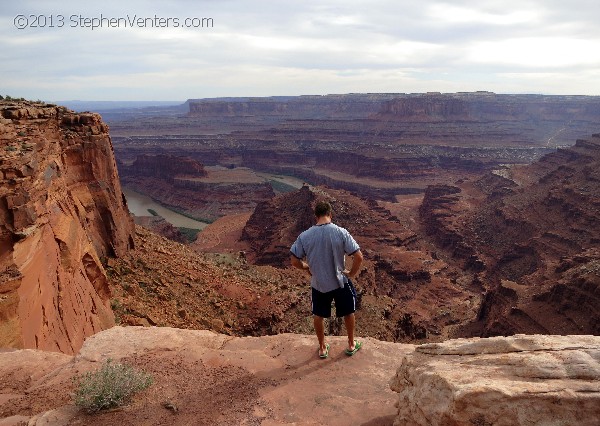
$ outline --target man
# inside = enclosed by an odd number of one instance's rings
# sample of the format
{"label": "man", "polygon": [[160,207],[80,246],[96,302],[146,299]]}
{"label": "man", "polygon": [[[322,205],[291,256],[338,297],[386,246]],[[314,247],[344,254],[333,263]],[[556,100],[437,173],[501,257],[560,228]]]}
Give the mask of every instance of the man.
{"label": "man", "polygon": [[[362,343],[354,339],[356,299],[356,293],[351,281],[358,273],[363,259],[359,246],[347,230],[332,223],[332,206],[327,202],[318,202],[315,208],[316,225],[301,233],[291,248],[291,262],[294,267],[308,272],[311,276],[312,298],[312,308],[314,327],[319,343],[319,358],[328,358],[329,344],[325,342],[324,327],[324,318],[331,317],[331,302],[335,301],[336,317],[343,317],[348,335],[348,346],[344,352],[350,356],[357,352],[361,348]],[[352,266],[349,271],[345,269],[345,254],[353,256]]]}

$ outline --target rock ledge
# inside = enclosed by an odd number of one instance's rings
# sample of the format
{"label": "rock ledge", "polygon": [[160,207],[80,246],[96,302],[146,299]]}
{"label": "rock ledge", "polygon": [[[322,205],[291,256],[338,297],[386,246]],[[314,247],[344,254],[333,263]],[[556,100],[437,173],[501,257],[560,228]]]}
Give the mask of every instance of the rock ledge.
{"label": "rock ledge", "polygon": [[600,418],[600,336],[571,336],[517,335],[510,337],[459,339],[433,344],[420,345],[415,351],[404,358],[391,383],[391,388],[399,393],[398,412],[394,425],[539,425],[597,425]]}

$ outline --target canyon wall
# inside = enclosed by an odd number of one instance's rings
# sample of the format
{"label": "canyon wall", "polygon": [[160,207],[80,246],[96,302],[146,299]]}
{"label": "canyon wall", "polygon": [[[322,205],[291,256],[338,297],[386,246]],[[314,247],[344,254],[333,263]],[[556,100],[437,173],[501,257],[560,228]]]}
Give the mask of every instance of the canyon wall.
{"label": "canyon wall", "polygon": [[188,157],[181,157],[165,154],[149,155],[143,154],[138,156],[133,163],[128,167],[121,164],[121,173],[122,177],[129,176],[147,176],[160,178],[172,182],[177,177],[181,177],[198,178],[206,176],[207,174],[202,164]]}
{"label": "canyon wall", "polygon": [[527,122],[556,121],[567,122],[571,120],[596,122],[600,109],[600,101],[599,97],[581,96],[516,95],[500,95],[490,92],[474,92],[450,94],[432,93],[409,96],[399,96],[394,99],[384,101],[376,117],[382,119],[418,121],[441,121],[500,122],[513,121],[523,123]]}
{"label": "canyon wall", "polygon": [[484,257],[493,258],[488,273],[491,282],[496,283],[487,295],[480,314],[487,335],[512,333],[516,331],[529,332],[572,334],[586,333],[600,334],[600,252],[598,248],[600,239],[600,134],[590,138],[578,140],[574,146],[549,155],[528,167],[514,169],[512,176],[519,186],[493,200],[489,196],[486,205],[468,220],[468,238],[472,240]]}
{"label": "canyon wall", "polygon": [[[329,123],[313,123],[315,128],[301,132],[274,129],[269,131],[236,132],[226,136],[139,136],[115,137],[115,154],[124,162],[133,162],[139,155],[169,152],[174,155],[190,157],[206,165],[218,165],[226,167],[243,167],[262,172],[294,176],[316,185],[326,185],[355,192],[363,196],[391,200],[398,194],[422,193],[429,184],[443,183],[467,176],[472,176],[498,167],[503,164],[527,163],[555,150],[544,147],[519,146],[501,147],[490,144],[481,147],[416,144],[396,140],[394,135],[365,137],[366,129],[346,132],[334,128],[329,132],[319,126],[333,126]],[[459,138],[457,133],[446,141],[451,143]]]}
{"label": "canyon wall", "polygon": [[489,173],[478,179],[450,185],[428,187],[420,211],[421,219],[425,229],[439,247],[445,250],[465,268],[469,268],[479,274],[477,280],[487,288],[475,327],[466,330],[466,335],[479,334],[485,336],[525,333],[600,334],[600,267],[600,253],[597,248],[600,238],[600,134],[577,140],[575,145],[548,155],[531,165],[514,167]]}
{"label": "canyon wall", "polygon": [[292,96],[239,98],[191,99],[187,101],[189,108],[189,116],[194,117],[265,117],[269,116],[273,119],[306,119],[328,117],[360,118],[377,112],[381,107],[382,99],[391,99],[395,96],[391,94],[355,94],[353,95],[332,95],[320,96],[316,95]]}
{"label": "canyon wall", "polygon": [[571,120],[597,122],[600,111],[600,98],[592,96],[571,96],[496,94],[492,92],[473,92],[443,93],[436,92],[420,93],[396,93],[344,94],[317,96],[244,97],[189,99],[186,103],[189,108],[188,117],[207,118],[231,123],[232,119],[253,118],[255,124],[261,122],[280,123],[286,120],[301,120],[300,125],[305,125],[312,120],[334,119],[353,120],[399,120],[428,122],[435,121],[458,122],[479,122],[483,124],[487,122],[512,121],[524,122],[557,121],[567,122]]}
{"label": "canyon wall", "polygon": [[77,352],[86,337],[114,325],[114,318],[109,302],[110,292],[102,260],[122,255],[133,246],[133,223],[121,190],[108,127],[96,113],[77,114],[64,108],[45,104],[1,102],[0,110],[0,346],[32,348],[69,353]]}
{"label": "canyon wall", "polygon": [[245,167],[262,172],[291,175],[315,185],[326,185],[355,192],[361,195],[393,201],[397,195],[423,192],[428,185],[445,183],[495,169],[501,165],[530,163],[561,146],[571,145],[577,138],[596,132],[600,123],[600,97],[582,96],[501,95],[488,92],[469,93],[381,94],[359,94],[287,97],[191,99],[187,103],[190,112],[185,116],[144,117],[133,114],[129,120],[118,120],[112,128],[116,153],[120,160],[130,164],[140,155],[168,154],[193,158],[206,166]]}

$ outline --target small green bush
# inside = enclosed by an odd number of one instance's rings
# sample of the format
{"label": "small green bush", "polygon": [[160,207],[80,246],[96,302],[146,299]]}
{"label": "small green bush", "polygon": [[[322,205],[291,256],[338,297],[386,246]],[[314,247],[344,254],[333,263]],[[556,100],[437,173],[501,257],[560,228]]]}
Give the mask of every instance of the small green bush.
{"label": "small green bush", "polygon": [[195,241],[199,232],[200,232],[200,229],[191,228],[183,227],[178,227],[178,228],[180,232],[186,239],[190,243]]}
{"label": "small green bush", "polygon": [[115,363],[109,358],[98,371],[85,373],[83,376],[76,376],[74,379],[76,388],[74,395],[74,403],[89,413],[95,413],[105,409],[109,409],[123,405],[128,402],[134,394],[149,387],[153,381],[152,376],[143,372],[135,370],[133,367],[119,363]]}

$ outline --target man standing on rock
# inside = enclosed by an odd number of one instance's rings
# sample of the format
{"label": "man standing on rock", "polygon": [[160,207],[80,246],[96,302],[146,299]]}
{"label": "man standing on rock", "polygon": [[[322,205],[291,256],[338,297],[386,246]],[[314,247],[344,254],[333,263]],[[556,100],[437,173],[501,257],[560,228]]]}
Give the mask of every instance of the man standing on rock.
{"label": "man standing on rock", "polygon": [[[343,317],[348,335],[348,346],[344,352],[350,356],[357,352],[361,348],[362,343],[354,339],[355,323],[356,293],[351,280],[358,274],[363,258],[358,244],[347,230],[332,223],[332,208],[329,202],[318,202],[315,207],[316,225],[301,233],[291,248],[291,262],[294,267],[308,272],[311,276],[312,298],[312,309],[315,331],[319,341],[319,358],[327,358],[329,353],[329,344],[325,343],[324,324],[324,318],[331,317],[331,303],[335,301],[336,317]],[[349,271],[345,269],[345,254],[353,256],[352,266]]]}

